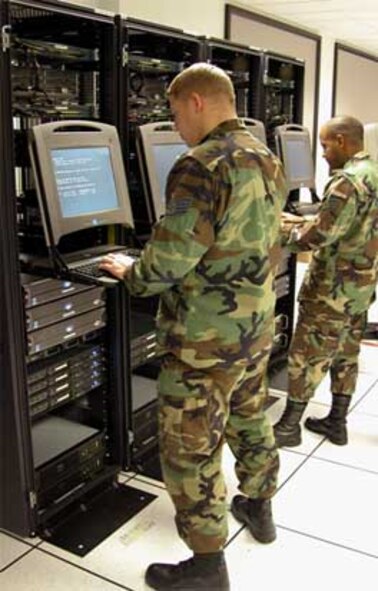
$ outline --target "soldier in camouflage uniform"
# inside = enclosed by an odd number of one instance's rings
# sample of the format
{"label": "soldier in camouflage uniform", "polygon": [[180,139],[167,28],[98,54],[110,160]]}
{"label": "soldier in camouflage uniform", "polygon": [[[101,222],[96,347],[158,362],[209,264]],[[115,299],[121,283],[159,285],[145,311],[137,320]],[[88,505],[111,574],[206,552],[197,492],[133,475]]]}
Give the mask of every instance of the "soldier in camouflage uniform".
{"label": "soldier in camouflage uniform", "polygon": [[308,402],[325,375],[330,371],[332,398],[332,406],[328,416],[318,419],[309,417],[304,423],[307,429],[326,436],[333,443],[344,446],[347,442],[346,415],[355,389],[358,370],[358,357],[368,308],[373,299],[378,273],[378,166],[363,149],[363,125],[353,117],[337,117],[325,124],[319,132],[325,158],[334,172],[325,189],[325,195],[318,214],[314,221],[296,224],[284,223],[286,243],[294,251],[313,249],[312,259],[299,294],[300,309],[296,328],[289,352],[289,376],[288,399],[284,413],[274,428],[277,446],[295,446],[301,443],[300,420]]}
{"label": "soldier in camouflage uniform", "polygon": [[165,353],[158,382],[160,455],[164,481],[175,506],[177,531],[193,552],[194,557],[177,565],[152,564],[146,574],[147,584],[156,589],[229,589],[228,574],[222,550],[227,538],[226,489],[221,466],[223,442],[227,441],[236,458],[235,468],[243,495],[237,495],[232,501],[232,510],[237,519],[246,524],[256,539],[266,543],[273,541],[276,535],[271,513],[271,498],[275,492],[279,462],[272,428],[263,410],[267,394],[266,370],[274,332],[274,272],[280,256],[280,216],[287,192],[281,164],[269,150],[249,133],[236,116],[234,91],[229,77],[217,67],[207,64],[196,64],[179,74],[171,84],[168,93],[177,128],[190,148],[175,164],[168,177],[166,191],[166,214],[155,226],[151,238],[134,265],[107,257],[101,266],[125,281],[131,293],[138,296],[161,294],[157,323],[159,343]]}

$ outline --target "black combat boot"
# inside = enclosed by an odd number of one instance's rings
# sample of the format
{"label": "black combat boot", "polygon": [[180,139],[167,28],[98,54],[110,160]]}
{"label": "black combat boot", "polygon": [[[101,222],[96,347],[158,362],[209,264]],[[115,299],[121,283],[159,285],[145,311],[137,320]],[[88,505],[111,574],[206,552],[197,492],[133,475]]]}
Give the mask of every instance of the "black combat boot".
{"label": "black combat boot", "polygon": [[214,591],[229,591],[230,587],[228,573],[223,551],[210,554],[196,554],[191,558],[177,564],[166,564],[156,563],[149,566],[146,572],[145,579],[147,584],[155,590],[168,591],[172,590],[193,591],[201,590]]}
{"label": "black combat boot", "polygon": [[305,422],[305,427],[311,431],[325,436],[333,443],[339,445],[346,445],[348,441],[346,424],[347,420],[346,417],[351,399],[351,395],[337,394],[332,394],[332,406],[330,412],[326,417],[319,419],[308,417]]}
{"label": "black combat boot", "polygon": [[273,427],[277,447],[294,447],[301,444],[301,428],[299,424],[308,402],[295,401],[288,398],[284,412],[279,421]]}
{"label": "black combat boot", "polygon": [[272,518],[271,503],[271,499],[251,499],[237,494],[232,500],[231,511],[234,517],[240,522],[246,525],[254,538],[261,543],[272,543],[276,538],[276,529]]}

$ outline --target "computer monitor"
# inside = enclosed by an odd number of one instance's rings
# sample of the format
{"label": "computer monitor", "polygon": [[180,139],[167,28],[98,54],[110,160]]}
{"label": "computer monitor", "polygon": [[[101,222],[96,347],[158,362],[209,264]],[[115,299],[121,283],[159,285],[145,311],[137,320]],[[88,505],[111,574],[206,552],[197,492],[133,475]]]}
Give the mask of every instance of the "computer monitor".
{"label": "computer monitor", "polygon": [[262,121],[250,118],[241,118],[241,120],[250,132],[259,140],[266,145],[267,141],[265,127],[264,123]]}
{"label": "computer monitor", "polygon": [[181,138],[178,132],[175,130],[173,122],[157,122],[142,125],[138,127],[137,151],[142,177],[143,186],[147,200],[148,212],[152,223],[158,220],[165,212],[165,190],[168,174],[177,159],[188,150],[188,146]]}
{"label": "computer monitor", "polygon": [[[159,219],[165,212],[165,190],[168,174],[178,157],[188,150],[188,146],[181,138],[179,134],[175,129],[173,122],[158,122],[141,125],[138,129],[137,151],[142,175],[142,182],[147,199],[150,221],[153,222]],[[261,121],[244,118],[243,122],[249,131],[264,143],[266,143],[265,128]]]}
{"label": "computer monitor", "polygon": [[116,127],[98,122],[65,120],[60,122],[45,123],[33,127],[30,134],[29,148],[47,246],[56,246],[62,237],[77,231],[112,224],[119,224],[133,226],[133,222],[120,145]]}
{"label": "computer monitor", "polygon": [[289,190],[304,188],[315,189],[315,180],[314,167],[311,148],[310,136],[308,130],[300,125],[290,125],[278,126],[275,131],[276,135],[276,140],[277,152],[283,163],[288,184]]}

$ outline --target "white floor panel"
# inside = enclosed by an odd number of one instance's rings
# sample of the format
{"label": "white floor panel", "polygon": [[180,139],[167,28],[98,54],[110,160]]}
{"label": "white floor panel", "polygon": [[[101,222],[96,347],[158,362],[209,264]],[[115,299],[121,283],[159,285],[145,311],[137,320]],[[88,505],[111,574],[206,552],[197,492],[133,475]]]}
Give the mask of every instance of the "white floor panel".
{"label": "white floor panel", "polygon": [[362,413],[372,415],[378,417],[378,380],[364,398],[360,400],[355,409],[352,410],[352,413]]}
{"label": "white floor panel", "polygon": [[[48,543],[43,543],[41,547],[56,555],[120,584],[125,585],[136,591],[144,589],[144,573],[149,563],[155,561],[170,560],[177,561],[186,558],[187,554],[186,548],[177,535],[173,519],[174,515],[171,502],[166,491],[160,489],[138,480],[134,484],[137,488],[158,495],[155,500],[85,556],[81,558]],[[127,486],[132,486],[133,481],[129,481]]]}
{"label": "white floor panel", "polygon": [[348,422],[348,445],[342,446],[335,445],[326,440],[322,444],[314,453],[314,457],[320,458],[357,468],[373,471],[378,475],[378,416],[374,416],[358,413],[357,409],[349,415]]}
{"label": "white floor panel", "polygon": [[378,379],[377,357],[378,359],[378,341],[372,341],[368,342],[362,342],[361,347],[359,359],[359,373],[369,373],[373,375]]}
{"label": "white floor panel", "polygon": [[19,541],[8,535],[4,533],[0,532],[0,571],[4,569],[14,561],[19,558],[23,555],[31,550],[31,547],[25,543]]}
{"label": "white floor panel", "polygon": [[[155,494],[158,498],[151,502],[148,506],[115,532],[82,559],[44,541],[40,547],[70,562],[81,566],[86,569],[136,591],[141,591],[145,589],[144,574],[147,567],[151,562],[177,562],[190,557],[190,552],[178,536],[174,522],[174,512],[172,503],[166,491],[150,485],[144,481],[135,479],[134,484],[138,489]],[[229,519],[230,537],[234,536],[240,527],[234,520]],[[132,486],[133,482],[129,481],[127,486]]]}
{"label": "white floor panel", "polygon": [[46,554],[37,549],[33,549],[29,554],[19,562],[11,566],[2,574],[1,581],[1,587],[3,591],[65,591],[69,590],[82,591],[119,591],[119,587],[107,581],[94,576],[93,575]]}
{"label": "white floor panel", "polygon": [[378,513],[377,509],[378,487],[378,475],[314,458],[310,458],[301,468],[293,479],[289,480],[275,498],[275,519],[277,524],[285,527],[363,552],[378,556]]}
{"label": "white floor panel", "polygon": [[230,575],[232,591],[249,591],[260,588],[269,591],[277,590],[288,591],[328,591],[332,590],[353,591],[360,588],[364,591],[375,591],[378,573],[378,559],[373,558],[286,530],[278,528],[278,538],[273,544],[263,545],[253,541],[248,532],[243,530],[226,550],[226,559]]}

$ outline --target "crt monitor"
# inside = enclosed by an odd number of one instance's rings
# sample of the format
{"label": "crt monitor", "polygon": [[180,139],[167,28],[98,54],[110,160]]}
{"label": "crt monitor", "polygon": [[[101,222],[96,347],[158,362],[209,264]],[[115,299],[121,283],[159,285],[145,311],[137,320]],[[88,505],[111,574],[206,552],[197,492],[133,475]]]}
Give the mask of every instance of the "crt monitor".
{"label": "crt monitor", "polygon": [[165,212],[165,190],[168,174],[178,157],[188,150],[188,146],[181,138],[178,132],[175,130],[173,122],[156,122],[139,126],[138,131],[137,151],[142,177],[143,186],[147,200],[150,222],[156,222]]}
{"label": "crt monitor", "polygon": [[266,145],[267,143],[265,127],[264,123],[262,121],[250,118],[241,118],[241,120],[249,131],[258,139],[264,144]]}
{"label": "crt monitor", "polygon": [[116,128],[110,125],[92,121],[65,121],[46,123],[32,127],[30,136],[29,147],[47,246],[56,246],[60,238],[73,232],[90,228],[112,224],[120,224],[133,226],[133,222],[121,150]]}
{"label": "crt monitor", "polygon": [[299,125],[291,124],[288,125],[278,126],[275,131],[276,135],[276,140],[277,152],[283,163],[288,184],[290,190],[304,188],[315,189],[315,180],[314,167],[311,148],[310,136],[307,129]]}

